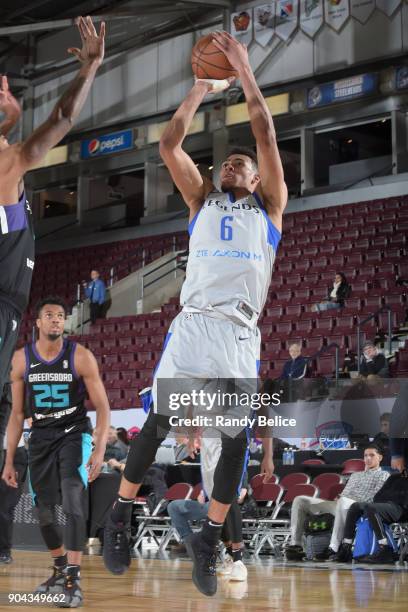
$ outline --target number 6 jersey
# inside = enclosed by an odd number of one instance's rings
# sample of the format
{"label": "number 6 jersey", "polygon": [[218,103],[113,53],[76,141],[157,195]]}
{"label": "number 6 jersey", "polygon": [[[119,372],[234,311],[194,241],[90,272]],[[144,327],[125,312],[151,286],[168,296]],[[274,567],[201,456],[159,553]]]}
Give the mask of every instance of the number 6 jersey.
{"label": "number 6 jersey", "polygon": [[33,427],[63,427],[67,430],[77,425],[83,425],[86,429],[87,425],[86,409],[84,402],[86,398],[86,389],[82,378],[78,376],[74,364],[74,359],[76,343],[65,339],[60,353],[53,361],[46,361],[41,358],[36,349],[35,343],[25,345],[24,349],[26,361],[25,380],[27,416],[33,418]]}
{"label": "number 6 jersey", "polygon": [[190,243],[186,277],[181,293],[180,301],[184,311],[191,312],[201,312],[212,316],[226,318],[253,329],[264,307],[271,278],[273,265],[281,235],[268,216],[259,197],[255,192],[235,201],[233,193],[212,192],[207,197],[202,207],[189,224]]}

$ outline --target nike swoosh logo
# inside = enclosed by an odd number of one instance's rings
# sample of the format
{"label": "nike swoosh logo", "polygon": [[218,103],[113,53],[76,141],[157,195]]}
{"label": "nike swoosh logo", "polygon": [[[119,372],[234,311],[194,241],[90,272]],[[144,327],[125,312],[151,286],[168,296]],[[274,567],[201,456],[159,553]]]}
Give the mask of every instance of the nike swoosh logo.
{"label": "nike swoosh logo", "polygon": [[67,433],[71,431],[71,430],[75,428],[75,426],[71,426],[73,427],[67,428],[65,429],[65,433]]}
{"label": "nike swoosh logo", "polygon": [[247,340],[250,338],[248,337],[239,337],[239,340]]}
{"label": "nike swoosh logo", "polygon": [[32,364],[30,365],[30,369],[33,368],[37,367],[37,366],[41,365],[41,362],[38,363],[34,364]]}

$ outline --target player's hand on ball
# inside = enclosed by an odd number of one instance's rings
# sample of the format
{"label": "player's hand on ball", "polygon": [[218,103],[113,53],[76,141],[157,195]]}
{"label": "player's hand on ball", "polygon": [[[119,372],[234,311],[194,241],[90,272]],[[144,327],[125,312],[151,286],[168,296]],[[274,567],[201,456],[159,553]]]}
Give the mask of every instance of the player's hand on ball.
{"label": "player's hand on ball", "polygon": [[18,487],[17,478],[17,474],[15,469],[13,465],[8,465],[6,464],[3,471],[2,475],[2,479],[6,482],[7,485],[11,487],[16,488]]}
{"label": "player's hand on ball", "polygon": [[263,483],[267,483],[272,476],[274,472],[274,465],[273,460],[266,457],[262,461],[261,465],[260,472],[264,477],[263,479]]}
{"label": "player's hand on ball", "polygon": [[88,481],[91,482],[95,480],[99,476],[103,463],[104,453],[99,452],[101,451],[94,450],[87,464],[88,474]]}
{"label": "player's hand on ball", "polygon": [[212,33],[214,46],[224,53],[231,65],[238,71],[244,67],[249,65],[248,51],[246,46],[235,39],[232,35],[224,31]]}
{"label": "player's hand on ball", "polygon": [[82,49],[74,48],[69,48],[68,52],[75,56],[82,63],[95,63],[99,65],[102,63],[104,55],[105,22],[101,22],[99,33],[98,35],[92,21],[91,17],[87,16],[88,17],[80,17],[76,20],[82,43]]}
{"label": "player's hand on ball", "polygon": [[195,83],[198,84],[202,83],[206,85],[208,89],[208,93],[213,94],[219,93],[229,88],[231,84],[235,79],[235,77],[228,77],[230,78],[220,80],[212,79],[201,79],[195,78]]}

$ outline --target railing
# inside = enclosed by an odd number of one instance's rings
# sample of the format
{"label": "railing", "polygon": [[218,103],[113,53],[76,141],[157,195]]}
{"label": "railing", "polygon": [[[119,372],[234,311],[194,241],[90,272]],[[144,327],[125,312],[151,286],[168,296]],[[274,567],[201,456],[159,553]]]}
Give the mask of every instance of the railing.
{"label": "railing", "polygon": [[36,236],[36,241],[38,244],[38,241],[43,239],[44,238],[59,232],[67,228],[78,224],[78,220],[76,220],[69,223],[54,229],[48,232],[37,237]]}
{"label": "railing", "polygon": [[[174,278],[177,278],[177,270],[184,268],[184,264],[177,263],[180,256],[188,255],[188,251],[183,251],[185,252],[178,253],[173,257],[169,260],[159,265],[145,273],[141,275],[141,298],[143,299],[145,290],[152,285],[158,281],[164,278],[170,274],[174,274]],[[174,261],[174,266],[159,276],[147,283],[145,283],[145,278],[163,268],[168,265],[173,263]]]}
{"label": "railing", "polygon": [[388,318],[388,351],[390,355],[392,351],[392,331],[391,314],[392,310],[390,306],[383,306],[374,313],[371,314],[362,321],[357,324],[357,353],[358,373],[360,373],[361,344],[361,327],[365,325],[369,321],[376,317],[383,312],[388,312],[387,320]]}
{"label": "railing", "polygon": [[371,180],[371,179],[376,177],[377,175],[380,176],[385,172],[389,170],[393,170],[393,169],[396,165],[394,161],[392,164],[388,164],[382,168],[379,169],[362,178],[360,178],[354,181],[343,187],[341,188],[344,190],[348,189],[366,180],[370,180],[372,186],[373,184]]}

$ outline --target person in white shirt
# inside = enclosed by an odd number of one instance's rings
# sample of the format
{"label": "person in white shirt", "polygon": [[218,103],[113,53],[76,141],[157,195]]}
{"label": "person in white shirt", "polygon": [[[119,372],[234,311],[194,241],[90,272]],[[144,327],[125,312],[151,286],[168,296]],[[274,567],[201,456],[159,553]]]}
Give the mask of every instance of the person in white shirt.
{"label": "person in white shirt", "polygon": [[319,560],[331,559],[338,550],[342,541],[347,513],[351,505],[355,502],[372,502],[374,496],[380,489],[389,476],[388,472],[383,471],[380,466],[382,459],[379,447],[372,444],[366,447],[364,454],[365,470],[353,473],[350,477],[345,487],[337,500],[332,501],[304,496],[299,496],[294,499],[291,511],[291,544],[286,548],[285,553],[288,560],[302,560],[305,554],[302,544],[305,520],[307,516],[325,513],[332,514],[335,518],[330,544],[328,549],[319,556]]}

